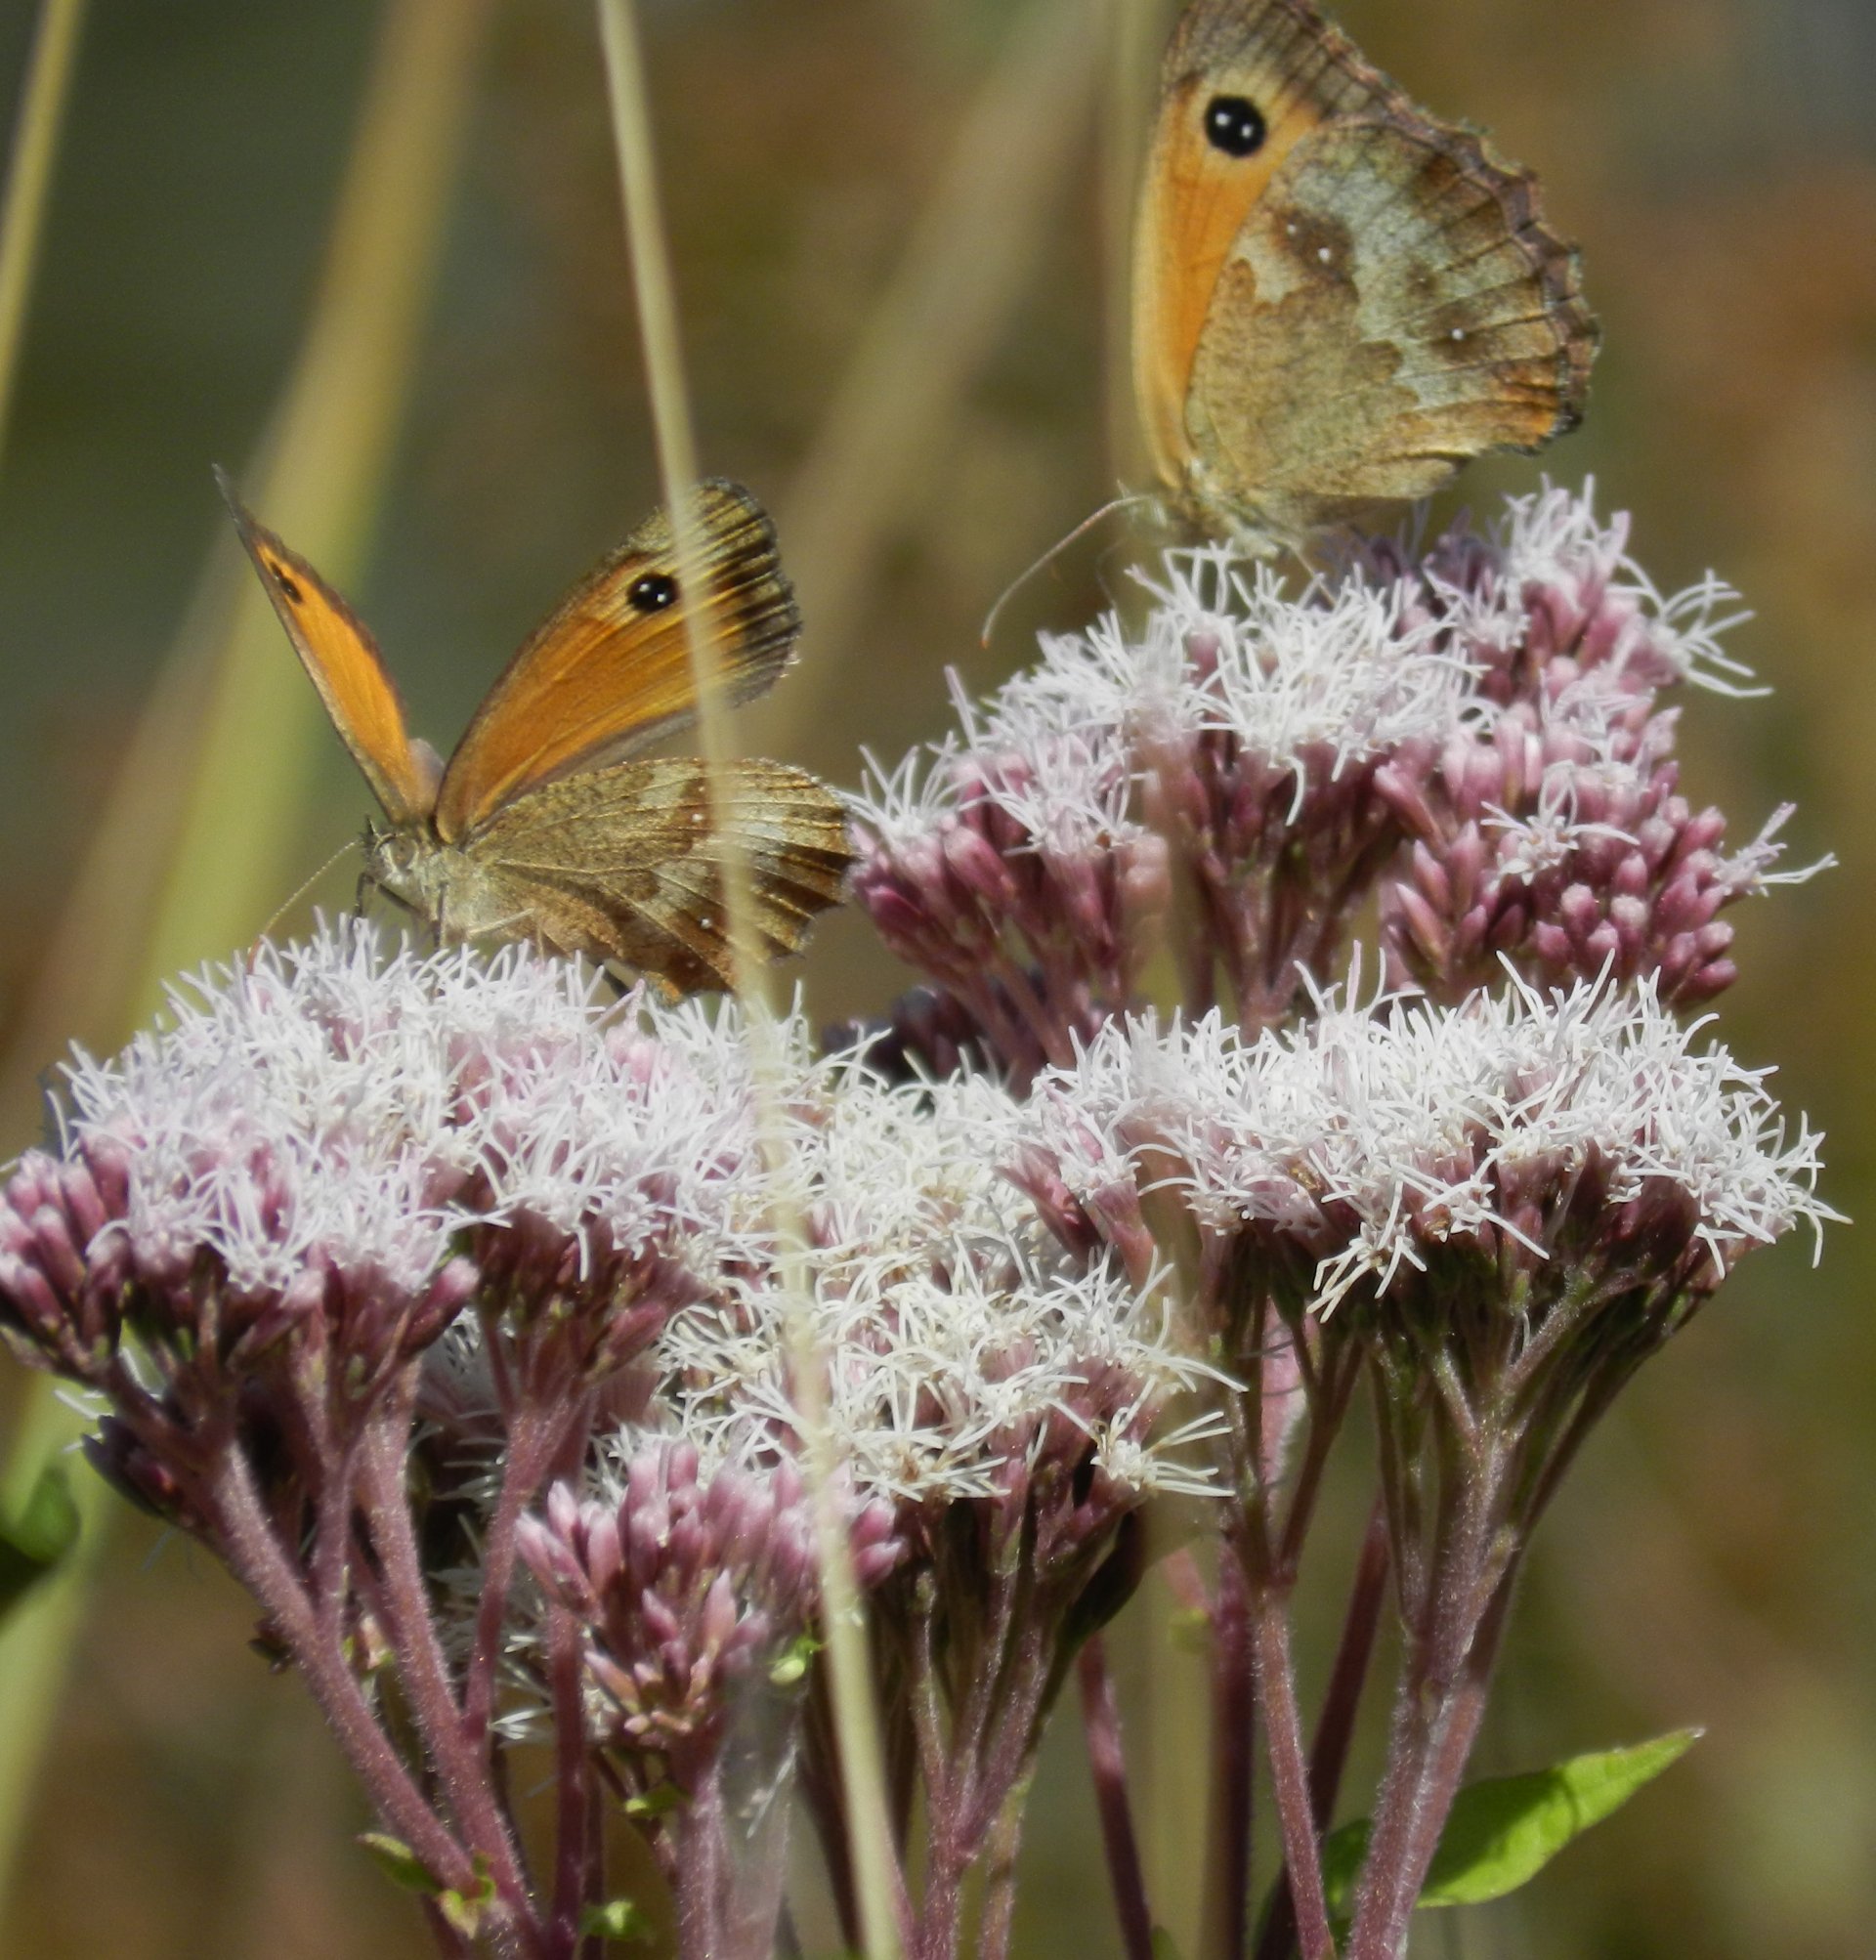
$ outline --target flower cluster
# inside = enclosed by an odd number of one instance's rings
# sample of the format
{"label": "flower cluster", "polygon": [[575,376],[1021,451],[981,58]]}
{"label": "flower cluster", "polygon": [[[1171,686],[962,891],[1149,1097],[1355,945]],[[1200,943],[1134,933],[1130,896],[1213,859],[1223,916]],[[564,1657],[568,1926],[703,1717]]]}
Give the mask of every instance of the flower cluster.
{"label": "flower cluster", "polygon": [[1094,1222],[1112,1216],[1117,1167],[1128,1163],[1180,1191],[1215,1267],[1229,1243],[1249,1234],[1304,1261],[1309,1312],[1324,1318],[1355,1293],[1381,1303],[1461,1254],[1502,1286],[1515,1276],[1522,1314],[1541,1313],[1549,1271],[1558,1287],[1580,1285],[1584,1272],[1650,1277],[1679,1296],[1710,1294],[1745,1250],[1832,1215],[1815,1195],[1817,1138],[1806,1128],[1790,1140],[1762,1076],[1742,1069],[1722,1045],[1699,1046],[1649,986],[1627,990],[1604,980],[1548,994],[1526,985],[1470,999],[1458,1012],[1409,999],[1368,1008],[1328,996],[1307,1022],[1249,1040],[1216,1013],[1162,1031],[1153,1019],[1111,1024],[1067,1070],[1049,1071],[1035,1085],[1017,1175],[1032,1184],[1045,1174]]}
{"label": "flower cluster", "polygon": [[[666,1438],[623,1436],[615,1444],[625,1464],[618,1493],[584,1500],[566,1482],[550,1491],[543,1516],[524,1521],[520,1552],[545,1591],[588,1629],[587,1668],[602,1699],[598,1727],[610,1747],[631,1760],[659,1766],[639,1778],[647,1788],[665,1771],[686,1795],[693,1795],[721,1747],[736,1689],[758,1671],[775,1668],[809,1627],[817,1589],[812,1523],[799,1473],[786,1462],[765,1476],[724,1468],[706,1475],[694,1446]],[[869,1579],[879,1562],[879,1533],[870,1532]]]}
{"label": "flower cluster", "polygon": [[[1137,630],[1112,615],[1085,634],[1045,640],[1042,660],[979,706],[959,701],[960,735],[873,780],[853,801],[860,867],[854,885],[888,943],[951,995],[983,1044],[1025,1079],[1133,1001],[1150,928],[1169,928],[1188,1007],[1202,1009],[1221,993],[1244,1028],[1270,1026],[1303,1000],[1305,976],[1333,970],[1353,916],[1378,889],[1391,969],[1448,1000],[1495,983],[1504,958],[1537,980],[1657,974],[1669,1000],[1705,1000],[1731,977],[1723,907],[1769,882],[1782,811],[1744,852],[1724,856],[1722,816],[1693,810],[1678,792],[1673,713],[1657,698],[1683,681],[1725,686],[1735,673],[1717,647],[1732,595],[1714,580],[1663,601],[1625,555],[1626,525],[1599,523],[1589,499],[1555,490],[1518,502],[1494,537],[1458,528],[1421,555],[1370,545],[1292,597],[1276,574],[1218,545],[1168,553]],[[920,1018],[955,1052],[960,1030],[926,1008],[899,1033],[916,1048]]]}
{"label": "flower cluster", "polygon": [[[928,976],[874,1037],[817,1054],[800,1016],[752,1025],[737,1005],[670,1004],[524,948],[419,956],[351,924],[199,978],[116,1060],[69,1065],[58,1146],[25,1157],[0,1190],[0,1332],[27,1360],[82,1383],[105,1412],[95,1452],[118,1484],[214,1548],[258,1600],[266,1644],[303,1672],[454,1953],[557,1960],[628,1923],[607,1887],[605,1805],[622,1801],[666,1885],[686,1960],[760,1960],[777,1946],[796,1781],[821,1837],[845,1945],[861,1946],[859,1842],[918,1960],[1008,1954],[1023,1800],[1063,1683],[1079,1679],[1128,1950],[1154,1945],[1099,1635],[1158,1558],[1212,1641],[1210,1946],[1248,1951],[1254,1736],[1265,1755],[1286,1865],[1260,1947],[1332,1956],[1338,1941],[1319,1851],[1387,1600],[1400,1620],[1395,1705],[1347,1951],[1394,1960],[1473,1740],[1524,1546],[1581,1441],[1637,1366],[1687,1321],[1748,1250],[1823,1221],[1816,1136],[1679,1009],[1730,979],[1729,903],[1776,880],[1778,817],[1742,852],[1679,791],[1671,689],[1737,679],[1716,645],[1731,596],[1714,582],[1663,601],[1587,500],[1553,491],[1514,505],[1498,534],[1355,546],[1298,592],[1223,545],[1168,554],[1138,619],[1045,641],[1038,663],[853,799],[857,892],[888,942]],[[1375,1509],[1316,1739],[1306,1734],[1291,1646],[1302,1551],[1345,1417],[1365,1402],[1375,1418]],[[851,1695],[870,1667],[885,1747],[885,1813],[859,1831]],[[552,1750],[554,1853],[537,1867],[508,1751]],[[1384,991],[1364,999],[1354,934],[1379,928]]]}
{"label": "flower cluster", "polygon": [[1712,577],[1665,601],[1627,554],[1627,519],[1599,520],[1589,499],[1555,490],[1514,503],[1503,531],[1487,538],[1460,526],[1416,562],[1379,546],[1362,554],[1369,576],[1393,576],[1407,619],[1473,666],[1477,712],[1397,786],[1412,839],[1408,861],[1382,882],[1383,931],[1393,973],[1452,1001],[1495,982],[1501,959],[1538,979],[1563,982],[1607,970],[1623,980],[1655,975],[1664,999],[1688,1005],[1710,999],[1732,981],[1731,926],[1718,915],[1737,899],[1809,872],[1777,873],[1784,807],[1742,851],[1725,854],[1726,818],[1716,809],[1695,810],[1679,790],[1675,711],[1659,706],[1661,693],[1684,683],[1736,693],[1745,671],[1724,655],[1720,636],[1743,617],[1731,590]]}

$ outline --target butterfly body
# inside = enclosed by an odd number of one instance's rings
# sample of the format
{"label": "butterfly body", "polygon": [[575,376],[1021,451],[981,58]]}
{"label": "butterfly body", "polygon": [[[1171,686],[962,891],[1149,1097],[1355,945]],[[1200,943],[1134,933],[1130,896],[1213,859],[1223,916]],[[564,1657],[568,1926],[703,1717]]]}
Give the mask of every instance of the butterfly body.
{"label": "butterfly body", "polygon": [[1284,544],[1440,488],[1468,459],[1494,448],[1536,449],[1576,423],[1599,332],[1582,295],[1577,254],[1543,224],[1535,179],[1502,160],[1477,134],[1430,116],[1384,76],[1305,0],[1193,0],[1170,43],[1134,253],[1135,378],[1150,452],[1174,512],[1194,528]]}
{"label": "butterfly body", "polygon": [[243,539],[290,638],[387,816],[364,833],[364,877],[446,940],[519,937],[561,952],[618,961],[682,991],[733,984],[724,875],[733,851],[746,865],[755,951],[770,957],[795,949],[816,913],[839,901],[849,861],[842,809],[812,776],[775,761],[737,760],[716,783],[697,760],[638,757],[636,751],[691,719],[697,706],[688,641],[694,630],[714,653],[727,698],[741,702],[770,685],[789,660],[800,623],[766,516],[746,490],[715,481],[695,491],[702,591],[683,591],[672,530],[662,513],[649,520],[530,637],[489,695],[447,765],[405,732],[402,705],[364,626],[319,575],[230,497]]}

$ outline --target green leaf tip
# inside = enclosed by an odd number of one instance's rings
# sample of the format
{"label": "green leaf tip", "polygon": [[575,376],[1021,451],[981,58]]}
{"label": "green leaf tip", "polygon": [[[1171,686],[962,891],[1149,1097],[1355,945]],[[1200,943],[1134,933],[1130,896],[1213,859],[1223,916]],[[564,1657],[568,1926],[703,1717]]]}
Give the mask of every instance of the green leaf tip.
{"label": "green leaf tip", "polygon": [[599,1938],[612,1941],[641,1943],[652,1939],[656,1930],[649,1916],[631,1898],[619,1897],[601,1904],[588,1906],[581,1915],[578,1930],[581,1939]]}
{"label": "green leaf tip", "polygon": [[16,1514],[0,1517],[0,1615],[11,1609],[31,1588],[62,1565],[75,1548],[82,1524],[64,1465],[53,1461],[42,1468],[26,1500]]}
{"label": "green leaf tip", "polygon": [[[1465,1787],[1455,1801],[1417,1903],[1426,1908],[1493,1900],[1527,1883],[1573,1839],[1608,1816],[1685,1753],[1703,1731],[1686,1727],[1636,1745],[1578,1756],[1538,1771],[1482,1780]],[[1332,1913],[1340,1917],[1349,1912],[1371,1831],[1364,1818],[1340,1827],[1323,1842],[1322,1860],[1325,1891]]]}
{"label": "green leaf tip", "polygon": [[385,1833],[362,1833],[357,1841],[388,1878],[403,1889],[432,1896],[441,1890],[441,1883],[405,1843]]}

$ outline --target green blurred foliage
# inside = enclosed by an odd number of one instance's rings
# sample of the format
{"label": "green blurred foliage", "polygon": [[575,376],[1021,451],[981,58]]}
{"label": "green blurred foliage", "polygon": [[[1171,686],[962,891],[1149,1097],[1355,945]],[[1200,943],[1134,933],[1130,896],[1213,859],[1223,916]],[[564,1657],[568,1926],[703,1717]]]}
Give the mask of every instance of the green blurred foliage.
{"label": "green blurred foliage", "polygon": [[[1346,0],[1344,23],[1429,106],[1487,123],[1509,153],[1542,168],[1556,223],[1580,238],[1608,336],[1587,428],[1548,461],[1635,514],[1638,554],[1665,587],[1716,566],[1758,611],[1732,644],[1777,690],[1770,701],[1688,704],[1686,787],[1746,833],[1790,796],[1800,856],[1835,849],[1843,867],[1738,916],[1743,980],[1720,1006],[1724,1035],[1829,1132],[1827,1196],[1852,1215],[1876,1213],[1870,973],[1876,964],[1876,37],[1867,0]],[[1476,1771],[1504,1772],[1691,1722],[1709,1732],[1685,1765],[1514,1898],[1435,1922],[1416,1937],[1428,1955],[1825,1960],[1864,1949],[1876,1912],[1876,1344],[1864,1235],[1836,1232],[1816,1274],[1801,1245],[1759,1258],[1636,1387],[1587,1456],[1541,1541]],[[248,457],[298,336],[378,10],[367,0],[265,8],[234,0],[94,0],[0,498],[0,1030],[18,1016],[88,831],[222,516],[207,466]],[[506,0],[386,528],[358,598],[407,688],[418,726],[447,745],[523,630],[654,498],[592,14],[580,0]],[[665,0],[647,9],[670,211],[705,459],[783,503],[1014,5],[997,0]],[[365,1822],[299,1688],[242,1651],[249,1616],[210,1560],[133,1522],[123,1528],[74,1672],[8,1949],[36,1959],[272,1960],[428,1951],[411,1910],[345,1840]],[[1021,659],[1023,626],[1083,617],[1105,568],[1095,551],[1035,581],[988,654],[976,629],[1000,591],[1113,487],[1101,424],[1104,283],[1098,142],[1119,127],[1110,110],[1034,246],[993,355],[922,447],[914,498],[893,515],[851,643],[802,653],[844,663],[791,755],[848,781],[862,740],[885,756],[942,726],[946,661],[986,682]],[[1077,1740],[1065,1726],[1044,1770],[1030,1845],[1021,1950],[1031,1956],[1111,1951]],[[900,982],[852,919],[825,929],[803,973],[819,1015],[866,1011]],[[336,744],[303,849],[307,873],[355,830],[367,797]],[[32,9],[0,9],[0,104],[15,100]],[[1475,470],[1465,491],[1479,506],[1537,478],[1518,462]],[[1324,1636],[1348,1544],[1319,1546]],[[1138,1636],[1131,1674],[1173,1664],[1163,1634]],[[349,902],[345,870],[318,896]]]}

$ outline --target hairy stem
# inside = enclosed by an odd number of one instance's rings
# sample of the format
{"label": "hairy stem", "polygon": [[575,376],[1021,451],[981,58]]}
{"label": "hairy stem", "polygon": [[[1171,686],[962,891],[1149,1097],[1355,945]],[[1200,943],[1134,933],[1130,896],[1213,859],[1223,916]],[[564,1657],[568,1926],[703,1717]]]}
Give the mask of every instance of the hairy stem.
{"label": "hairy stem", "polygon": [[[1389,1555],[1385,1507],[1377,1497],[1361,1551],[1311,1754],[1309,1772],[1310,1813],[1318,1841],[1331,1824],[1386,1599]],[[1297,1920],[1287,1864],[1280,1877],[1267,1922],[1258,1944],[1256,1960],[1286,1960],[1296,1945]]]}
{"label": "hairy stem", "polygon": [[369,1499],[368,1535],[380,1568],[382,1596],[403,1690],[454,1819],[473,1849],[484,1853],[502,1896],[527,1896],[527,1882],[512,1830],[491,1782],[484,1753],[468,1738],[429,1601],[405,1484],[404,1450],[407,1422],[387,1412],[373,1426],[364,1445],[362,1469]]}
{"label": "hairy stem", "polygon": [[1450,1452],[1441,1469],[1442,1498],[1426,1602],[1418,1617],[1398,1688],[1386,1768],[1359,1889],[1348,1960],[1396,1960],[1445,1812],[1437,1804],[1444,1769],[1456,1745],[1462,1758],[1471,1741],[1485,1683],[1469,1679],[1468,1666],[1478,1632],[1509,1575],[1494,1572],[1493,1527],[1502,1470],[1496,1436],[1489,1424],[1475,1429],[1471,1448]]}
{"label": "hairy stem", "polygon": [[1239,1960],[1245,1946],[1250,1883],[1254,1738],[1256,1726],[1251,1642],[1249,1588],[1237,1558],[1223,1555],[1212,1614],[1212,1798],[1205,1876],[1203,1950],[1215,1960]]}
{"label": "hairy stem", "polygon": [[589,1859],[589,1814],[592,1805],[592,1776],[585,1739],[582,1689],[582,1636],[577,1622],[569,1610],[555,1603],[548,1609],[547,1641],[554,1712],[557,1790],[556,1871],[549,1938],[554,1960],[576,1953],[582,1908],[591,1898]]}
{"label": "hairy stem", "polygon": [[1152,1921],[1126,1780],[1126,1768],[1118,1704],[1100,1635],[1087,1640],[1077,1660],[1083,1722],[1096,1805],[1126,1960],[1153,1960]]}

